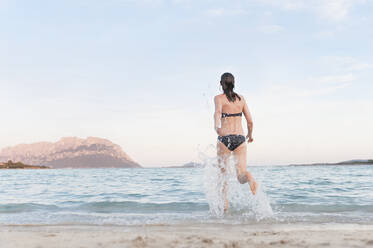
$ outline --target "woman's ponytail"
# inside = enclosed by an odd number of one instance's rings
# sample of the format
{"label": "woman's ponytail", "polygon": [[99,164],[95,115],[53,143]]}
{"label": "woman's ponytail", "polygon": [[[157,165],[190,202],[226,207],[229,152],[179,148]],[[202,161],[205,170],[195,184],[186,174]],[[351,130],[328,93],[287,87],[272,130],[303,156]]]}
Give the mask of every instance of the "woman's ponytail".
{"label": "woman's ponytail", "polygon": [[221,76],[221,80],[220,82],[223,89],[224,93],[229,101],[234,103],[237,97],[240,101],[241,100],[240,96],[232,90],[234,90],[234,76],[230,73],[226,72]]}

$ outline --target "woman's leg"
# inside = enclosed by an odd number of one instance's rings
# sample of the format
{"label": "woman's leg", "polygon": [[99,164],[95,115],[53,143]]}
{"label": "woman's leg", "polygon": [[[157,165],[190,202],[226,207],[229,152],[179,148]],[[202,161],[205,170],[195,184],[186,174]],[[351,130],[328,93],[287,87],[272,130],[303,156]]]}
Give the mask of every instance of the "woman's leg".
{"label": "woman's leg", "polygon": [[237,163],[236,167],[237,171],[237,175],[238,181],[242,184],[248,182],[251,190],[254,195],[256,194],[257,187],[258,185],[255,181],[250,172],[247,171],[247,165],[246,163],[247,157],[246,142],[237,147],[233,152]]}
{"label": "woman's leg", "polygon": [[229,149],[227,149],[225,145],[219,141],[218,140],[217,147],[218,162],[221,169],[222,177],[222,182],[223,186],[222,190],[224,203],[224,211],[225,213],[228,209],[229,205],[227,194],[227,189],[228,191],[227,184],[226,172],[227,168],[227,161],[231,153]]}

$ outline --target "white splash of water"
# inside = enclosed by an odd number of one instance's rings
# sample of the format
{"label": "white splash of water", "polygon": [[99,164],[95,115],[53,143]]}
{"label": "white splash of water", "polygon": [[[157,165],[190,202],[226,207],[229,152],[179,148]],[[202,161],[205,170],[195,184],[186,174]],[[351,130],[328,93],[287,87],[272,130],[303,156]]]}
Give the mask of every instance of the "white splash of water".
{"label": "white splash of water", "polygon": [[208,155],[209,153],[214,152],[215,148],[211,145],[207,147],[206,152],[200,152],[200,158],[204,163],[204,184],[205,192],[211,214],[218,217],[222,217],[224,213],[223,187],[223,180],[225,179],[220,171],[221,170],[218,165],[217,157],[215,156]]}
{"label": "white splash of water", "polygon": [[[206,197],[208,202],[211,214],[216,217],[221,218],[225,216],[234,217],[238,216],[240,220],[245,219],[253,219],[259,221],[273,216],[273,212],[266,194],[264,185],[257,181],[259,185],[257,189],[256,196],[252,194],[248,183],[244,184],[240,184],[237,179],[236,168],[236,162],[233,155],[229,157],[228,161],[225,168],[226,173],[222,173],[221,168],[224,165],[219,165],[215,146],[211,145],[204,151],[199,151],[199,156],[204,165],[204,185]],[[223,186],[226,182],[227,192],[227,197],[229,204],[228,211],[224,214],[224,199]]]}

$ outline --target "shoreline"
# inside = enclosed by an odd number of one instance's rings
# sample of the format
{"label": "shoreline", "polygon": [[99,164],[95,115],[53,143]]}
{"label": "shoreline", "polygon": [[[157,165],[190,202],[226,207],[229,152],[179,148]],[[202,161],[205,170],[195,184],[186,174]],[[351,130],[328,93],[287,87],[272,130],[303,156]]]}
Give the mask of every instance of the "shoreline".
{"label": "shoreline", "polygon": [[0,243],[2,248],[29,247],[50,248],[69,247],[74,248],[87,247],[105,247],[109,248],[124,247],[228,247],[312,247],[362,247],[373,246],[373,225],[361,224],[329,224],[255,224],[245,225],[239,224],[235,225],[225,224],[184,224],[170,225],[166,224],[129,226],[99,225],[0,225]]}

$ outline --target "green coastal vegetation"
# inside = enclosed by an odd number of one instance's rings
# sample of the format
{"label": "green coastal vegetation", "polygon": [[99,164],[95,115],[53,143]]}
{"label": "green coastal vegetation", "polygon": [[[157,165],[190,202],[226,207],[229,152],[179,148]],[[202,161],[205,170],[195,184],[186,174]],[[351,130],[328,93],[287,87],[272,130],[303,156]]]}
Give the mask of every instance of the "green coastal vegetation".
{"label": "green coastal vegetation", "polygon": [[338,164],[352,164],[350,165],[359,164],[368,164],[373,165],[373,160],[368,160],[364,161],[354,161],[350,162],[348,161],[337,163]]}
{"label": "green coastal vegetation", "polygon": [[24,164],[21,162],[17,162],[15,163],[10,160],[8,162],[4,163],[0,163],[0,169],[47,169],[51,168],[47,166],[42,166],[28,165]]}

